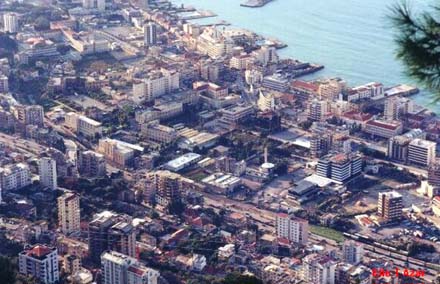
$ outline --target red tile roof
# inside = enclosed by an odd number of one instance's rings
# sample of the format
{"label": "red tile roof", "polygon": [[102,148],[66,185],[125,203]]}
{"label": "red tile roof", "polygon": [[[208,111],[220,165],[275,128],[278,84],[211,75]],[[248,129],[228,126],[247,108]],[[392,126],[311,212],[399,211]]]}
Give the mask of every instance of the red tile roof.
{"label": "red tile roof", "polygon": [[399,125],[395,124],[391,124],[377,121],[375,120],[370,120],[372,121],[368,121],[367,124],[370,125],[386,129],[391,130],[395,130],[399,128]]}
{"label": "red tile roof", "polygon": [[52,252],[52,248],[51,250],[49,247],[41,245],[36,245],[38,246],[35,246],[31,249],[27,251],[27,255],[30,256],[36,257],[40,258],[45,256]]}
{"label": "red tile roof", "polygon": [[318,92],[318,86],[312,83],[311,83],[304,81],[296,80],[291,83],[292,88],[295,88],[305,90],[312,92]]}

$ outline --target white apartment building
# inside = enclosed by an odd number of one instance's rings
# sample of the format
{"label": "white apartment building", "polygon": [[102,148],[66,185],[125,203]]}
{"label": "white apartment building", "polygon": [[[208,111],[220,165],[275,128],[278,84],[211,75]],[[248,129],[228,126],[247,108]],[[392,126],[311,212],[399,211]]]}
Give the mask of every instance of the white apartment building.
{"label": "white apartment building", "polygon": [[6,191],[15,190],[22,188],[31,184],[32,183],[31,178],[31,174],[28,165],[21,163],[17,163],[19,164],[9,165],[4,167],[0,167],[0,187],[2,191]]}
{"label": "white apartment building", "polygon": [[3,15],[4,30],[5,32],[14,33],[18,32],[19,29],[18,18],[17,14],[13,13],[7,13]]}
{"label": "white apartment building", "polygon": [[44,157],[39,160],[38,165],[39,163],[39,170],[40,182],[42,185],[51,189],[57,189],[58,185],[57,184],[57,176],[56,161],[50,158]]}
{"label": "white apartment building", "polygon": [[306,283],[321,284],[335,284],[335,275],[336,263],[327,256],[320,255],[316,254],[310,254],[303,258],[303,264],[301,274],[302,274],[302,278]]}
{"label": "white apartment building", "polygon": [[422,139],[418,138],[413,140],[409,143],[408,154],[408,162],[422,166],[428,166],[435,161],[436,155],[436,142],[429,141]]}
{"label": "white apartment building", "polygon": [[8,92],[9,90],[9,84],[8,77],[6,75],[2,75],[0,72],[0,93]]}
{"label": "white apartment building", "polygon": [[56,283],[59,279],[59,270],[57,249],[43,245],[36,245],[33,247],[27,248],[19,254],[19,273],[24,275],[31,276],[37,279],[40,283],[49,284]]}
{"label": "white apartment building", "polygon": [[285,238],[291,241],[302,245],[306,245],[308,241],[308,237],[309,231],[308,221],[298,218],[289,215],[284,213],[279,213],[276,217],[276,229],[277,237],[281,238]]}
{"label": "white apartment building", "polygon": [[233,40],[229,38],[224,37],[223,34],[214,27],[204,29],[203,33],[198,37],[197,44],[197,49],[202,53],[207,55],[212,58],[219,58],[231,54],[234,46]]}
{"label": "white apartment building", "polygon": [[72,192],[68,192],[57,198],[58,208],[58,216],[59,226],[64,234],[68,234],[80,231],[80,200],[78,195]]}
{"label": "white apartment building", "polygon": [[101,257],[102,274],[103,278],[103,284],[157,284],[160,275],[158,271],[146,267],[140,263],[135,259],[126,255],[113,251],[104,252]]}
{"label": "white apartment building", "polygon": [[82,115],[72,112],[70,112],[66,114],[65,121],[66,126],[67,126],[73,130],[78,134],[80,134],[87,137],[94,138],[94,137],[102,135],[102,125],[101,123]]}
{"label": "white apartment building", "polygon": [[173,70],[167,70],[162,68],[160,71],[154,71],[149,74],[146,78],[139,81],[133,83],[133,101],[139,103],[145,101],[151,101],[155,98],[179,89],[180,85],[180,72]]}

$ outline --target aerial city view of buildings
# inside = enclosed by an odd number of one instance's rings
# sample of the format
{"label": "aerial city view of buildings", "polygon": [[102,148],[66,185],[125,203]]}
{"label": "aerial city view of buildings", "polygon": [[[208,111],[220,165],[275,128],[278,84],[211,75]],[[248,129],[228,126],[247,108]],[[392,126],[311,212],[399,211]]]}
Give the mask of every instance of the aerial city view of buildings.
{"label": "aerial city view of buildings", "polygon": [[[46,1],[2,0],[0,6],[0,237],[0,283],[202,284],[207,283],[347,284],[398,283],[440,283],[440,247],[440,160],[437,156],[437,143],[440,139],[440,118],[411,99],[418,89],[408,85],[386,86],[380,82],[368,82],[355,86],[341,78],[304,79],[305,75],[319,72],[324,66],[279,56],[277,51],[285,46],[282,42],[267,39],[253,31],[241,29],[224,22],[203,25],[194,23],[190,19],[211,17],[213,13],[161,0],[67,0]],[[250,1],[243,6],[260,7],[271,1]]]}

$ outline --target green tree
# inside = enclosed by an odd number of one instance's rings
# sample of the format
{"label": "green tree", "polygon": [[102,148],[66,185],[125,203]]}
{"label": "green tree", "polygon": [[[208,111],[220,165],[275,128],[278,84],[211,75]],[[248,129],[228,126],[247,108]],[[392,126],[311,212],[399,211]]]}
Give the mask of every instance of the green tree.
{"label": "green tree", "polygon": [[9,258],[2,256],[0,256],[0,275],[1,283],[8,284],[14,284],[16,280],[16,268]]}
{"label": "green tree", "polygon": [[436,94],[436,100],[440,100],[440,39],[439,35],[440,27],[440,3],[435,3],[431,10],[422,11],[418,14],[414,14],[407,2],[402,1],[391,8],[391,18],[393,26],[396,32],[395,39],[397,46],[397,56],[403,63],[409,76],[413,78],[428,89]]}
{"label": "green tree", "polygon": [[263,281],[259,279],[254,276],[250,275],[245,275],[237,273],[231,273],[230,275],[229,273],[223,281],[222,284],[263,284]]}

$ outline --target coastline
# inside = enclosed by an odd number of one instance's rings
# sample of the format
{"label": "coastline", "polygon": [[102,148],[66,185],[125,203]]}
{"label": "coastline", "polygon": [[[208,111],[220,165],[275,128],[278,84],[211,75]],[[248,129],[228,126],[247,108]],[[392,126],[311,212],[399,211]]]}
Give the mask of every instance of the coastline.
{"label": "coastline", "polygon": [[[289,47],[280,50],[279,55],[283,58],[297,58],[303,61],[316,62],[325,66],[325,69],[310,76],[305,76],[306,81],[326,77],[342,77],[352,86],[361,85],[372,81],[381,82],[388,87],[403,84],[407,84],[420,87],[420,93],[411,96],[415,103],[435,113],[440,114],[440,103],[433,102],[431,93],[406,76],[403,65],[394,57],[394,43],[391,31],[384,26],[384,19],[387,7],[386,1],[374,0],[368,1],[354,0],[350,4],[350,11],[344,10],[347,5],[337,0],[319,1],[310,2],[306,5],[298,5],[292,1],[274,1],[262,9],[229,9],[237,4],[236,0],[224,0],[220,3],[216,1],[192,0],[172,0],[173,3],[189,5],[203,9],[209,9],[217,13],[221,19],[228,21],[234,27],[255,31],[267,38],[276,37]],[[319,17],[316,12],[320,9],[324,9],[330,11],[325,17]],[[375,11],[376,17],[363,17],[371,11]],[[341,32],[347,30],[347,21],[351,23],[349,32]],[[266,21],[255,21],[261,17],[265,17]],[[357,22],[353,19],[363,19]],[[317,29],[323,26],[327,29]],[[421,0],[414,0],[420,4]]]}

